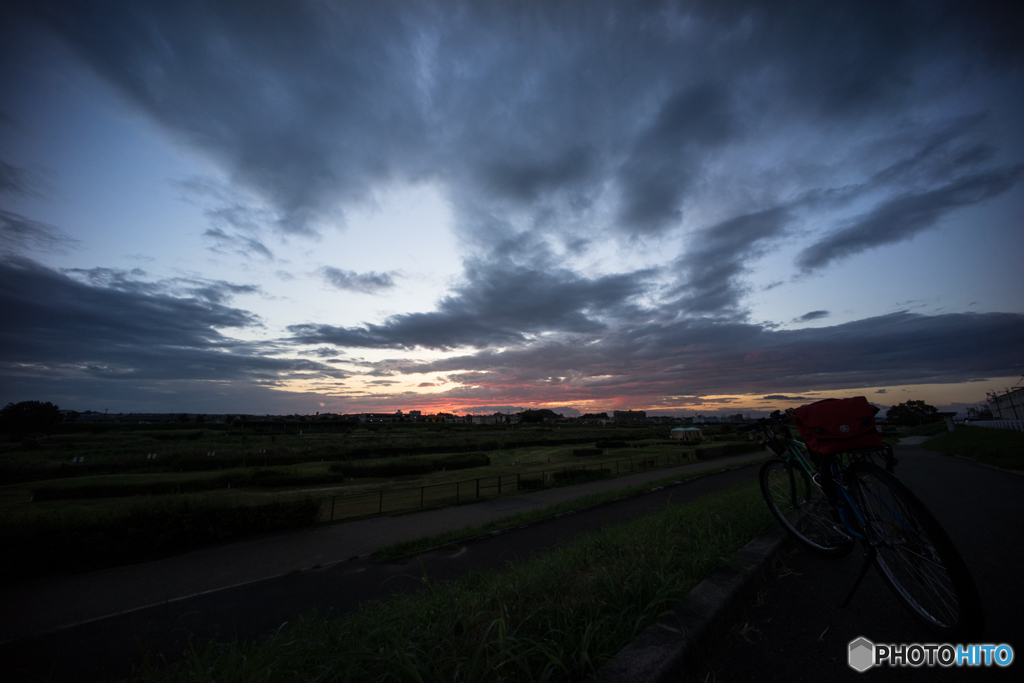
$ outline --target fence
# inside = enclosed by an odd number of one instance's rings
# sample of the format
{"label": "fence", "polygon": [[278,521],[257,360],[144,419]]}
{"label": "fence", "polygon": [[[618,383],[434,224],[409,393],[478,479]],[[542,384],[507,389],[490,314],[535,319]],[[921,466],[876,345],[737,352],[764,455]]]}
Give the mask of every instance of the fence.
{"label": "fence", "polygon": [[970,426],[974,426],[990,428],[1014,430],[1019,431],[1024,431],[1024,420],[986,420],[982,421],[972,421],[965,423]]}
{"label": "fence", "polygon": [[320,521],[327,521],[388,514],[494,497],[523,490],[543,488],[554,483],[563,483],[579,479],[594,479],[694,462],[695,450],[672,454],[665,454],[637,457],[609,462],[593,463],[502,475],[495,475],[446,483],[394,489],[384,489],[368,493],[349,495],[342,494],[321,499]]}

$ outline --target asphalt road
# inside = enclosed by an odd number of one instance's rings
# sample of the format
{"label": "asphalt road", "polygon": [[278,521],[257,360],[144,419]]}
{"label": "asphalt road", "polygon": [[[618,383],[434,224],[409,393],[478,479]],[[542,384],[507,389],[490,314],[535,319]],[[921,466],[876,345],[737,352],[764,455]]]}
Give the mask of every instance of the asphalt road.
{"label": "asphalt road", "polygon": [[311,612],[342,614],[356,610],[362,601],[385,598],[397,591],[416,591],[424,574],[434,581],[459,578],[472,571],[488,571],[560,546],[578,536],[660,509],[671,502],[683,503],[757,477],[758,464],[703,478],[462,545],[454,549],[429,553],[404,563],[379,565],[369,559],[353,560],[318,569],[311,569],[208,593],[0,644],[0,672],[4,680],[96,681],[128,676],[144,651],[174,662],[186,647],[190,638],[251,639],[275,630],[283,624]]}
{"label": "asphalt road", "polygon": [[[1018,661],[1006,668],[872,668],[861,675],[847,666],[847,643],[861,636],[875,643],[928,643],[937,641],[913,620],[872,568],[847,608],[837,607],[854,582],[864,557],[859,549],[844,560],[830,560],[797,549],[783,555],[771,581],[716,646],[696,663],[685,680],[705,683],[751,681],[789,683],[805,681],[935,681],[1024,680],[1024,662]],[[1017,657],[1024,657],[1024,477],[980,467],[962,459],[939,456],[918,447],[901,447],[896,450],[900,462],[895,472],[937,517],[960,551],[975,580],[984,605],[987,627],[984,642],[1011,644]]]}

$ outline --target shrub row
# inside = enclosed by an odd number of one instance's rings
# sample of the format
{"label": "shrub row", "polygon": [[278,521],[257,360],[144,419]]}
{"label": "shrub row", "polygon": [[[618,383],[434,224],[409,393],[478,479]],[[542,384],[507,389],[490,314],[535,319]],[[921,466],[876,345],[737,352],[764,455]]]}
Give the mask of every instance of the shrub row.
{"label": "shrub row", "polygon": [[750,441],[752,442],[727,444],[698,449],[695,451],[698,459],[710,459],[720,457],[749,453],[762,450],[762,446],[758,442]]}
{"label": "shrub row", "polygon": [[[205,471],[240,468],[256,465],[279,467],[299,464],[321,459],[335,461],[392,458],[452,453],[471,453],[483,450],[509,449],[538,446],[561,446],[585,444],[593,441],[593,436],[554,439],[540,439],[499,442],[493,439],[469,443],[444,443],[432,445],[375,446],[371,445],[354,447],[331,445],[328,452],[322,445],[315,454],[305,451],[261,454],[245,453],[222,453],[210,458],[202,454],[172,454],[154,461],[118,459],[110,461],[103,456],[88,456],[86,463],[76,464],[64,461],[56,465],[51,463],[41,466],[24,462],[14,463],[0,462],[0,485],[44,479],[144,471],[154,472]],[[140,452],[148,447],[140,445]],[[217,450],[216,446],[211,446],[211,450]]]}
{"label": "shrub row", "polygon": [[193,493],[228,488],[300,486],[342,482],[346,476],[338,474],[293,474],[281,469],[261,469],[233,472],[217,477],[170,481],[130,482],[115,483],[93,482],[78,484],[46,484],[35,487],[32,494],[35,501],[104,498],[146,495],[163,495]]}
{"label": "shrub row", "polygon": [[599,449],[611,449],[626,448],[630,446],[626,441],[618,440],[604,440],[595,442],[595,447]]}
{"label": "shrub row", "polygon": [[407,457],[393,458],[371,462],[361,461],[346,461],[332,464],[329,470],[349,477],[387,477],[422,474],[444,470],[456,470],[490,465],[490,458],[483,452],[453,454],[440,457]]}
{"label": "shrub row", "polygon": [[5,549],[6,560],[0,564],[0,582],[45,575],[72,573],[165,557],[208,545],[244,537],[315,524],[319,513],[319,502],[311,500],[277,503],[252,507],[225,507],[206,501],[177,497],[143,505],[126,506],[103,517],[83,520],[68,513],[59,516],[22,519],[11,516],[0,519],[0,546]]}

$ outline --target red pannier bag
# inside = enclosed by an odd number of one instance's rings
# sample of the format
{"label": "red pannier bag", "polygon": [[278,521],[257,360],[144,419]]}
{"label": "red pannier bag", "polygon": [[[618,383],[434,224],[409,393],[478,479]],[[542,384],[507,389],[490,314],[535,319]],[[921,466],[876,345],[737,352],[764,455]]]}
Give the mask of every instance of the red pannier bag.
{"label": "red pannier bag", "polygon": [[887,447],[877,430],[874,416],[879,409],[871,405],[864,396],[843,399],[828,399],[799,407],[791,413],[794,422],[804,442],[809,449],[823,455],[866,449],[879,449]]}

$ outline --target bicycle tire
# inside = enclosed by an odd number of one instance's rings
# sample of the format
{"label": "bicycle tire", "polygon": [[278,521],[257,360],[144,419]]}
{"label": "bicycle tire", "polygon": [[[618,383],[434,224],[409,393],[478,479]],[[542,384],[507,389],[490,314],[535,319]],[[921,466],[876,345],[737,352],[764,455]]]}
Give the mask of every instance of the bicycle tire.
{"label": "bicycle tire", "polygon": [[984,629],[984,612],[976,586],[965,563],[946,532],[918,498],[896,477],[873,463],[859,462],[850,466],[847,475],[853,499],[866,519],[862,529],[868,542],[876,547],[875,565],[885,582],[905,607],[929,630],[950,642],[958,639],[975,640],[982,636]]}
{"label": "bicycle tire", "polygon": [[[793,480],[783,458],[771,458],[761,466],[759,477],[762,494],[772,513],[794,539],[810,551],[828,557],[839,558],[849,554],[854,546],[854,540],[849,536],[836,516],[825,495],[800,467],[793,466]],[[791,481],[796,483],[797,497],[795,508],[790,494],[792,489]]]}

